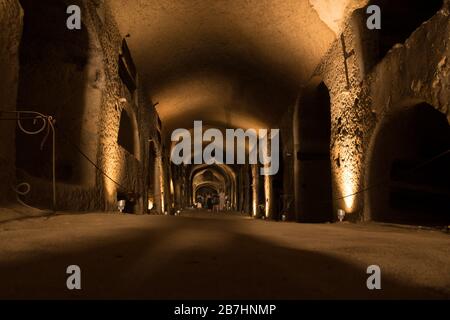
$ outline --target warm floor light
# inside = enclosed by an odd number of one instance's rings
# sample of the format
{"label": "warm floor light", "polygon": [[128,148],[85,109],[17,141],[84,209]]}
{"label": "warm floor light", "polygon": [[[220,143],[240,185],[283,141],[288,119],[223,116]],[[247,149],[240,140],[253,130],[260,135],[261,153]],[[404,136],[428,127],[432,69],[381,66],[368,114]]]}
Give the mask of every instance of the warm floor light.
{"label": "warm floor light", "polygon": [[357,186],[357,175],[353,172],[352,168],[346,168],[343,170],[342,177],[342,191],[341,189],[342,194],[342,198],[344,202],[345,206],[345,211],[348,212],[352,212],[354,208],[355,197],[354,193],[356,192]]}
{"label": "warm floor light", "polygon": [[148,202],[148,210],[152,210],[154,206],[153,200],[149,199]]}
{"label": "warm floor light", "polygon": [[344,219],[346,214],[345,212],[346,211],[342,209],[338,209],[337,212],[337,216],[339,220],[339,222],[343,222]]}
{"label": "warm floor light", "polygon": [[170,181],[170,192],[173,197],[174,194],[174,186],[172,178]]}
{"label": "warm floor light", "polygon": [[119,213],[123,213],[123,211],[125,208],[126,201],[124,200],[119,200],[117,204],[118,206],[118,210],[121,212]]}
{"label": "warm floor light", "polygon": [[256,217],[257,215],[258,208],[257,201],[255,199],[252,201],[253,213],[253,217]]}
{"label": "warm floor light", "polygon": [[264,213],[267,219],[268,217],[269,219],[271,208],[271,203],[272,193],[271,186],[272,182],[271,180],[271,176],[267,175],[265,175],[264,178],[264,187],[266,200],[265,203]]}

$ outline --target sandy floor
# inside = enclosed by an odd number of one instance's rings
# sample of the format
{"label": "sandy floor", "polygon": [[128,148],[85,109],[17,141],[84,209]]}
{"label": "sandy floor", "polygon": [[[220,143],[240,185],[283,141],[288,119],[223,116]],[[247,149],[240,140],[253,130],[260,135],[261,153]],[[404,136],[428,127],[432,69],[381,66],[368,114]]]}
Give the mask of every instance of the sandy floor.
{"label": "sandy floor", "polygon": [[[0,223],[0,298],[153,298],[250,299],[273,298],[277,299],[342,298],[450,298],[450,236],[441,232],[370,224],[333,224],[315,225],[261,221],[235,215],[230,216],[193,213],[177,217],[106,214],[62,215],[49,218],[41,217]],[[80,265],[82,272],[82,291],[70,291],[66,289],[66,267],[73,264]],[[366,286],[366,268],[373,264],[380,265],[382,272],[382,291],[369,291]]]}

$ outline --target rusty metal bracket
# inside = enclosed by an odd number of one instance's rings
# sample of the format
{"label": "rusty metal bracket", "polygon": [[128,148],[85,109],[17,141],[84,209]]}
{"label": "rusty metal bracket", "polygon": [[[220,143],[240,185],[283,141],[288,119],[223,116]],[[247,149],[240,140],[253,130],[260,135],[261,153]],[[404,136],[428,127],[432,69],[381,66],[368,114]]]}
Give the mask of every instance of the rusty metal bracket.
{"label": "rusty metal bracket", "polygon": [[[52,207],[54,214],[57,208],[56,191],[56,146],[55,119],[51,116],[34,111],[1,111],[0,113],[3,113],[12,115],[16,118],[8,118],[4,119],[0,118],[0,120],[15,120],[19,129],[24,133],[30,135],[36,135],[46,131],[41,143],[40,148],[42,149],[50,134],[52,135],[52,194],[53,192]],[[23,182],[12,188],[16,192],[18,201],[23,205],[27,206],[20,198],[19,196],[28,194],[31,188],[30,184]],[[33,125],[37,126],[37,128],[32,130],[26,129],[23,125],[21,121],[26,119],[29,120],[33,120]],[[38,122],[42,123],[38,127]]]}
{"label": "rusty metal bracket", "polygon": [[346,84],[346,89],[349,90],[350,90],[351,86],[349,77],[349,73],[348,64],[347,60],[355,54],[355,52],[356,51],[352,50],[349,52],[347,52],[347,48],[346,46],[344,34],[341,34],[341,38],[340,36],[343,51],[344,61],[345,73],[347,85]]}

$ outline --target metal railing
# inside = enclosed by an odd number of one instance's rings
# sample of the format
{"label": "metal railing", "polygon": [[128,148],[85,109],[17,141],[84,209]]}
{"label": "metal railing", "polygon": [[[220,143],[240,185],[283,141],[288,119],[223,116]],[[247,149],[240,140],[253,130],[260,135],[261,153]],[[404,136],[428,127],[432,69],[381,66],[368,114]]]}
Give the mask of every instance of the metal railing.
{"label": "metal railing", "polygon": [[[52,206],[53,212],[56,212],[57,207],[56,192],[56,144],[55,119],[51,116],[34,111],[0,111],[0,114],[7,114],[11,116],[7,118],[0,117],[0,120],[4,120],[17,121],[18,128],[24,133],[28,135],[37,135],[44,132],[45,133],[40,145],[41,151],[51,133],[52,139]],[[26,182],[22,182],[12,189],[17,193],[17,200],[23,205],[28,206],[19,197],[26,195],[30,192],[31,188],[30,184]],[[32,124],[36,127],[35,129],[25,128],[22,122],[24,120],[32,120]]]}

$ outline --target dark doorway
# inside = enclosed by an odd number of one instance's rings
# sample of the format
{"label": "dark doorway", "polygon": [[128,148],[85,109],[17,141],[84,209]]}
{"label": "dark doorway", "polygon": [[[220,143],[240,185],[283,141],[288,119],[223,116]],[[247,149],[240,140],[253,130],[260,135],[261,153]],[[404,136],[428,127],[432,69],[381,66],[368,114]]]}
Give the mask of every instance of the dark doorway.
{"label": "dark doorway", "polygon": [[331,175],[330,146],[331,123],[330,104],[330,98],[328,89],[323,82],[316,87],[311,89],[305,97],[300,108],[299,117],[299,150],[296,156],[299,162],[300,186],[299,215],[301,222],[323,222],[333,220],[331,194],[332,194]]}
{"label": "dark doorway", "polygon": [[372,189],[370,195],[371,219],[378,221],[411,224],[448,225],[450,221],[450,152],[450,127],[444,114],[440,113],[431,106],[424,103],[408,108],[389,117],[379,130],[375,141],[370,170],[370,178],[371,184],[379,183],[380,185]]}
{"label": "dark doorway", "polygon": [[[57,165],[56,177],[58,181],[73,184],[81,184],[87,181],[92,184],[92,180],[95,174],[85,172],[86,162],[72,145],[80,146],[85,108],[86,66],[88,62],[89,44],[88,34],[84,25],[81,30],[71,31],[66,28],[67,6],[64,1],[52,0],[41,1],[29,0],[21,0],[20,2],[24,10],[24,26],[22,39],[20,47],[20,67],[17,109],[21,111],[34,111],[53,116],[56,120],[57,131],[56,154]],[[30,136],[17,129],[16,142],[16,165],[19,171],[46,181],[51,181],[52,173],[52,151],[51,139],[47,139],[41,151],[42,134]],[[36,127],[32,120],[24,120],[22,125],[31,131]],[[96,131],[90,128],[83,128],[83,130]]]}

